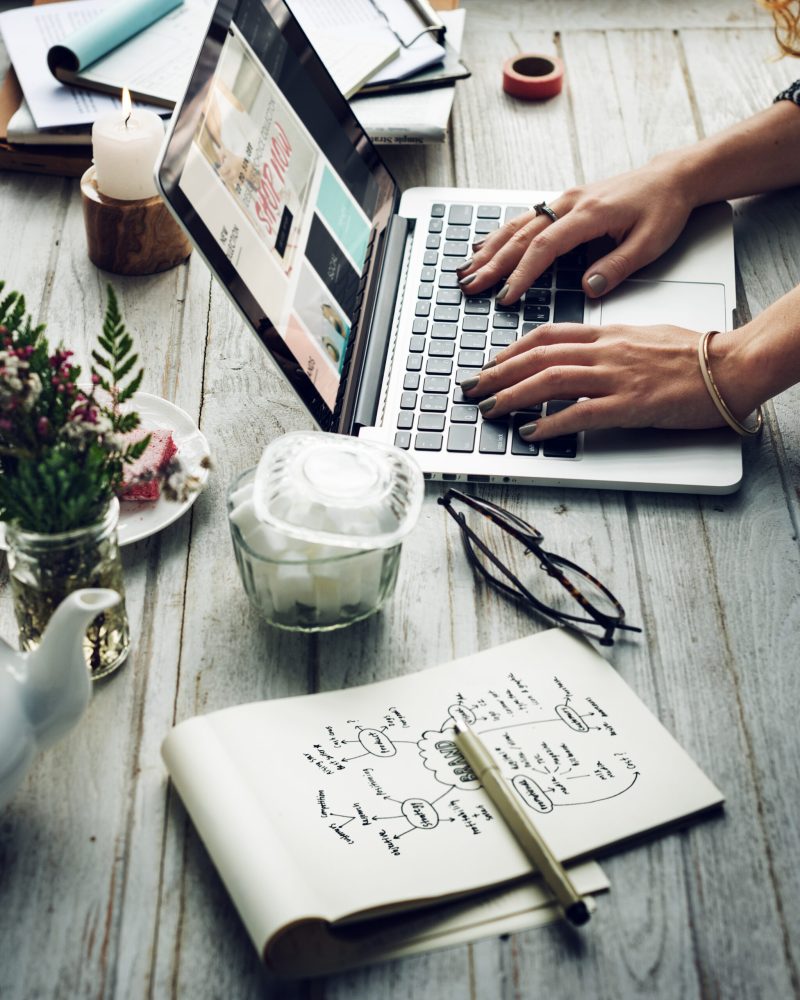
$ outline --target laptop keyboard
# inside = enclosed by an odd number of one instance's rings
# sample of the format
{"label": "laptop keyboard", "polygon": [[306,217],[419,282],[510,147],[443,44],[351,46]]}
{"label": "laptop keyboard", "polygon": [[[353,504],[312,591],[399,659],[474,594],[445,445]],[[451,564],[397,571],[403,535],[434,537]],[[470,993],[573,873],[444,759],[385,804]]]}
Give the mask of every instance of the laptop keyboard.
{"label": "laptop keyboard", "polygon": [[566,408],[576,400],[557,400],[495,420],[483,420],[475,400],[463,396],[458,384],[477,372],[500,351],[530,330],[546,322],[583,322],[585,296],[580,285],[587,261],[582,247],[558,259],[551,270],[540,276],[518,303],[506,306],[495,302],[497,287],[475,296],[466,296],[459,290],[456,270],[471,253],[471,244],[530,208],[438,203],[432,205],[422,269],[419,275],[414,321],[406,349],[404,387],[396,422],[395,445],[407,451],[473,453],[576,458],[578,435],[567,435],[538,444],[524,441],[518,434],[519,427],[544,415]]}

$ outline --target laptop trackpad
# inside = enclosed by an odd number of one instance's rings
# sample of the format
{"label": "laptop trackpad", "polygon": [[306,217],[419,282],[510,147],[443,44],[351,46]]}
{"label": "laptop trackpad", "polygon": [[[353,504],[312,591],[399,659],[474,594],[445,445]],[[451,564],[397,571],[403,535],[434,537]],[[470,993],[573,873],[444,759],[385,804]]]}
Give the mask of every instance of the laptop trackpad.
{"label": "laptop trackpad", "polygon": [[723,331],[729,328],[729,318],[726,314],[724,285],[715,283],[656,281],[631,279],[600,301],[600,326],[615,323],[633,325],[670,324],[702,332],[713,329]]}

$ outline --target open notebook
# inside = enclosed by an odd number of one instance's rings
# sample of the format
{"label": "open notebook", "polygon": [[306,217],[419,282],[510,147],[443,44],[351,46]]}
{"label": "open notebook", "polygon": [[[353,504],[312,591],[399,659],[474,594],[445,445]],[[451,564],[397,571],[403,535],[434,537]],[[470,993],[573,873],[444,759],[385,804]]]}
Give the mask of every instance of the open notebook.
{"label": "open notebook", "polygon": [[[609,665],[586,641],[552,629],[424,672],[351,689],[239,706],[181,722],[166,739],[162,752],[173,780],[261,956],[280,975],[307,976],[536,925],[557,916],[545,888],[531,877],[530,863],[452,741],[454,721],[465,720],[484,739],[555,854],[562,860],[580,859],[721,804],[722,796]],[[572,872],[581,893],[606,887],[601,871],[589,864]]]}

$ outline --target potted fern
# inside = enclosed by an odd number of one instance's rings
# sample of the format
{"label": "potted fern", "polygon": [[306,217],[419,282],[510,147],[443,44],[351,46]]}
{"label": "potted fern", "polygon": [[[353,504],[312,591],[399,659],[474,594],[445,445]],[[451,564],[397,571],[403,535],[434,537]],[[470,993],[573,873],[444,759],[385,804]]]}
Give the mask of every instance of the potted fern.
{"label": "potted fern", "polygon": [[140,385],[143,373],[119,312],[117,298],[109,285],[105,317],[86,384],[81,379],[81,368],[72,362],[72,351],[49,345],[42,325],[34,325],[22,294],[12,291],[3,297],[4,283],[0,282],[0,519],[5,520],[10,580],[22,648],[31,649],[37,645],[52,614],[66,595],[82,587],[109,587],[124,597],[120,604],[96,617],[87,631],[83,649],[93,678],[106,676],[122,664],[130,648],[120,553],[117,539],[118,501],[125,466],[139,457],[148,445],[148,438],[129,444],[125,436],[139,425],[139,415],[125,408]]}

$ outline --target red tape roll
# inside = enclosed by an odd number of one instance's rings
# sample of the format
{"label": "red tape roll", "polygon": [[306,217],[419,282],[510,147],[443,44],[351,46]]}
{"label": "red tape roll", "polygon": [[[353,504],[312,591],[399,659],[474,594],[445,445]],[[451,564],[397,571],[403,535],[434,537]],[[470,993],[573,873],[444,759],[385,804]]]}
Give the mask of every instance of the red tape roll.
{"label": "red tape roll", "polygon": [[510,95],[527,100],[540,100],[552,97],[560,93],[563,84],[564,70],[562,61],[554,56],[530,53],[516,56],[506,61],[503,68],[503,90]]}

